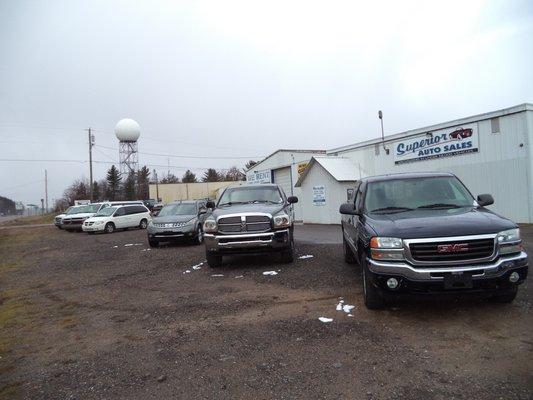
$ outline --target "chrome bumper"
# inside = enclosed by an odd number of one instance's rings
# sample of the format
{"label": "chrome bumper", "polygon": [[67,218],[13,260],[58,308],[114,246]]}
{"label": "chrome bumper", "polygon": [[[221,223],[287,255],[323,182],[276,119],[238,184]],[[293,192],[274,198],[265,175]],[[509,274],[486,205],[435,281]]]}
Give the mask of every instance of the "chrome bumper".
{"label": "chrome bumper", "polygon": [[204,239],[207,251],[213,252],[227,250],[236,249],[271,248],[282,248],[287,246],[287,242],[279,241],[275,239],[275,236],[281,236],[288,237],[289,231],[287,229],[279,231],[262,233],[229,235],[224,235],[204,234]]}
{"label": "chrome bumper", "polygon": [[500,256],[500,258],[490,263],[467,265],[469,264],[446,267],[441,266],[422,268],[418,268],[406,263],[402,263],[382,262],[367,258],[369,269],[372,273],[383,275],[395,275],[404,277],[411,280],[420,281],[437,281],[445,279],[440,274],[447,273],[470,272],[474,278],[495,278],[505,274],[508,271],[517,268],[521,268],[528,265],[526,252],[522,252],[518,254],[509,256]]}

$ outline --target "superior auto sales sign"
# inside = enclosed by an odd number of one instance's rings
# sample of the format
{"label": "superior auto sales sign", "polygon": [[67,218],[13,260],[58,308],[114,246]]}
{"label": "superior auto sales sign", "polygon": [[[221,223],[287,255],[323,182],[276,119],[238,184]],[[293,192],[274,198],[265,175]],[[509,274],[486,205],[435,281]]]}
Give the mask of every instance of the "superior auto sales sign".
{"label": "superior auto sales sign", "polygon": [[394,144],[394,160],[395,164],[400,164],[418,161],[478,152],[479,148],[477,124],[467,124],[462,126],[430,132],[423,135],[401,141]]}

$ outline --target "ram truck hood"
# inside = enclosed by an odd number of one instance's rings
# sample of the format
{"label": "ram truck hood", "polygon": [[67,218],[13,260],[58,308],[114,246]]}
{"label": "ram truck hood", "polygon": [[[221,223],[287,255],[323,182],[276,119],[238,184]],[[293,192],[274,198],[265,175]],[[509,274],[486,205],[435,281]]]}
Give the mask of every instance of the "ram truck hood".
{"label": "ram truck hood", "polygon": [[88,218],[94,216],[95,213],[79,213],[75,214],[65,215],[66,216],[62,218],[64,219],[76,218]]}
{"label": "ram truck hood", "polygon": [[496,214],[485,208],[464,207],[455,209],[422,209],[403,212],[383,214],[370,214],[366,221],[372,228],[377,236],[394,237],[405,239],[439,237],[462,236],[497,233],[504,230],[516,228],[516,224],[511,221]]}
{"label": "ram truck hood", "polygon": [[218,207],[213,211],[212,216],[216,219],[220,218],[219,217],[231,214],[252,213],[265,213],[270,214],[273,216],[282,210],[286,205],[282,203],[280,204],[256,203],[251,203],[249,204],[237,204],[235,205]]}

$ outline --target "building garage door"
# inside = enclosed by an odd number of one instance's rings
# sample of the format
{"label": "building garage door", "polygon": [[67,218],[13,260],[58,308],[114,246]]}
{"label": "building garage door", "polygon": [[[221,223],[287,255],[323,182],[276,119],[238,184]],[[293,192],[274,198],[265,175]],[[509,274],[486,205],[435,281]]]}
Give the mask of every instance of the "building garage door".
{"label": "building garage door", "polygon": [[273,170],[274,175],[273,179],[274,183],[280,185],[287,197],[291,195],[291,168],[289,167],[282,168]]}

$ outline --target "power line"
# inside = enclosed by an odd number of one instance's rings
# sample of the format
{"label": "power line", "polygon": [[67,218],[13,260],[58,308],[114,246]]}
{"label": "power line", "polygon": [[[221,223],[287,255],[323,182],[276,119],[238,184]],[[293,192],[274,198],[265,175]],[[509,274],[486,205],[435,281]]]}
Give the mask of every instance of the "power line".
{"label": "power line", "polygon": [[21,187],[32,185],[37,183],[41,183],[44,181],[41,179],[39,180],[30,182],[13,186],[6,188],[1,189],[0,192],[3,192]]}
{"label": "power line", "polygon": [[[222,157],[214,156],[197,156],[179,155],[163,154],[159,153],[143,152],[139,151],[138,153],[140,154],[156,156],[176,158],[180,158],[201,159],[247,159],[247,160],[256,158],[260,158],[262,157],[238,156],[233,157],[229,156],[220,156]],[[107,149],[112,150],[118,151],[118,149],[106,146],[98,145],[93,145],[95,146]]]}

